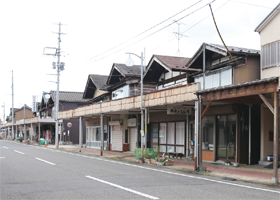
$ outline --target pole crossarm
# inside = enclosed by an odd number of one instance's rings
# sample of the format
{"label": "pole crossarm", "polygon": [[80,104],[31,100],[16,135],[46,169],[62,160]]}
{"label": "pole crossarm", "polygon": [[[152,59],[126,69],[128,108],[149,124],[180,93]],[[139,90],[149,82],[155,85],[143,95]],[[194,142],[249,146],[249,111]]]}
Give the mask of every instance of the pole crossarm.
{"label": "pole crossarm", "polygon": [[132,53],[128,52],[124,54],[131,54],[135,56],[136,56],[142,60],[143,58],[141,56],[137,56],[139,55]]}

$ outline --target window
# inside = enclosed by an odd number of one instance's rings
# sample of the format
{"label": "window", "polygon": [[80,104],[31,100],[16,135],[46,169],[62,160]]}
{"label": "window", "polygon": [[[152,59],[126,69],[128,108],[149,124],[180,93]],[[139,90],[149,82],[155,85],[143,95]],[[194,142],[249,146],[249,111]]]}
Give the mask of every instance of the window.
{"label": "window", "polygon": [[213,142],[214,126],[214,117],[212,116],[205,116],[203,119],[203,136],[202,149],[205,150],[209,150],[213,151]]}
{"label": "window", "polygon": [[125,129],[125,143],[128,144],[128,129]]}
{"label": "window", "polygon": [[267,67],[272,67],[280,64],[280,41],[273,43],[262,47],[261,50],[261,65],[262,69],[269,68]]}
{"label": "window", "polygon": [[123,87],[118,89],[118,90],[112,92],[112,100],[123,98],[124,98],[129,96],[130,87],[131,86],[127,85]]}
{"label": "window", "polygon": [[[232,68],[230,67],[227,67],[223,68],[213,72],[210,73],[212,74],[206,73],[205,78],[205,89],[208,89],[221,86],[230,85],[232,84]],[[201,89],[203,89],[203,75],[199,75],[201,76],[195,77],[195,82],[200,82],[201,84]]]}

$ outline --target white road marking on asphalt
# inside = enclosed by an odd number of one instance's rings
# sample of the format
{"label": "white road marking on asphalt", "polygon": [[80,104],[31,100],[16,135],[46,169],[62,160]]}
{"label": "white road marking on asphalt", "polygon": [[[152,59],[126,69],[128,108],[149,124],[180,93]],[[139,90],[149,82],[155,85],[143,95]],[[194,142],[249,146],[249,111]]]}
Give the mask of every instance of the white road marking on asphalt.
{"label": "white road marking on asphalt", "polygon": [[49,164],[52,165],[56,165],[56,164],[49,162],[45,160],[38,158],[34,158],[36,159]]}
{"label": "white road marking on asphalt", "polygon": [[8,149],[8,147],[4,146],[3,147],[3,148]]}
{"label": "white road marking on asphalt", "polygon": [[140,192],[127,188],[124,187],[116,184],[105,181],[94,177],[89,176],[85,176],[85,177],[101,182],[105,184],[112,185],[110,186],[116,187],[120,189],[122,189],[126,191],[134,193],[138,195],[143,196],[147,198],[154,199],[159,199],[159,198],[146,194]]}
{"label": "white road marking on asphalt", "polygon": [[0,157],[0,159],[2,158],[6,158],[4,157]]}
{"label": "white road marking on asphalt", "polygon": [[[186,177],[208,181],[224,184],[240,187],[241,187],[258,190],[263,191],[276,193],[280,194],[280,191],[275,190],[271,190],[267,189],[254,187],[250,186],[243,185],[227,182],[215,180],[205,178],[201,177],[191,176],[189,175],[172,172],[161,170],[156,169],[147,167],[144,167],[136,165],[124,163],[116,161],[114,161],[103,159],[91,157],[88,157],[88,158],[102,161],[115,163],[118,164],[130,166],[138,168],[150,170],[175,175]],[[66,153],[70,155],[80,156],[80,155],[68,152],[64,152],[62,153]],[[55,165],[54,163],[51,163],[47,161],[41,160],[43,159],[35,158],[37,159],[50,164]],[[47,148],[43,148],[41,149],[45,149]]]}
{"label": "white road marking on asphalt", "polygon": [[25,154],[21,152],[19,152],[21,151],[13,150],[16,152],[21,154]]}

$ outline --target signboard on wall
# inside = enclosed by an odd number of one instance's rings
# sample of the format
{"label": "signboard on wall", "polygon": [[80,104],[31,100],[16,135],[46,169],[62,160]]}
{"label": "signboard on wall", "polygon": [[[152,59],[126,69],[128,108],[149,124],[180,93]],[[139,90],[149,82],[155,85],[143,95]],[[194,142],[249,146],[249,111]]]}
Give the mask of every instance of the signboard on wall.
{"label": "signboard on wall", "polygon": [[167,107],[167,114],[180,115],[186,115],[191,114],[191,110],[192,111],[190,107],[179,107],[173,106],[171,107]]}
{"label": "signboard on wall", "polygon": [[36,99],[36,96],[33,95],[32,98],[32,112],[37,112],[36,101],[37,103]]}
{"label": "signboard on wall", "polygon": [[128,119],[128,127],[136,127],[136,118],[130,118],[132,119]]}
{"label": "signboard on wall", "polygon": [[159,137],[165,137],[165,131],[164,130],[160,130],[159,133]]}

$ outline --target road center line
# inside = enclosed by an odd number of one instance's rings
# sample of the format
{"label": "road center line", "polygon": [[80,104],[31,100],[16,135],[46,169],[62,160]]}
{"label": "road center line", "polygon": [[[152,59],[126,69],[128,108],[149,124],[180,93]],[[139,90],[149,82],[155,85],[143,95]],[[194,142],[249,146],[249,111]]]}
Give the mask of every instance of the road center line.
{"label": "road center line", "polygon": [[15,150],[14,151],[21,154],[23,154],[25,153]]}
{"label": "road center line", "polygon": [[8,147],[4,146],[3,147],[3,148],[8,149]]}
{"label": "road center line", "polygon": [[105,181],[94,177],[88,176],[84,176],[86,177],[100,182],[106,184],[110,185],[114,187],[116,187],[120,189],[122,189],[126,191],[131,192],[138,195],[143,196],[147,198],[154,199],[159,199],[159,198],[149,195],[143,193],[127,188],[124,187],[116,184]]}
{"label": "road center line", "polygon": [[56,165],[56,164],[49,162],[45,160],[38,158],[34,158],[36,159],[49,164],[52,165]]}

